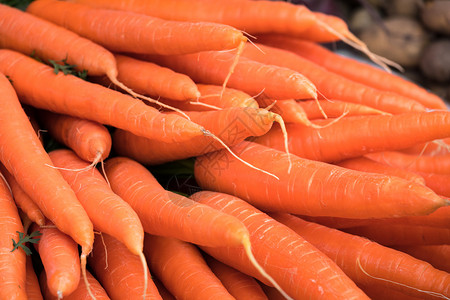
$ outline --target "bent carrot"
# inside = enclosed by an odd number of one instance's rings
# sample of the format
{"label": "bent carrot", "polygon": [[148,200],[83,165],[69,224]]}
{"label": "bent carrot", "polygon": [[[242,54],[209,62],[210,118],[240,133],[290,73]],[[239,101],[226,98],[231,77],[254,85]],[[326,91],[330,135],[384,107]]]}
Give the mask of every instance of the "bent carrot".
{"label": "bent carrot", "polygon": [[[257,174],[252,170],[244,171],[231,156],[221,150],[212,153],[197,157],[194,169],[195,177],[202,188],[232,194],[242,198],[259,208],[268,211],[279,211],[316,216],[335,216],[355,218],[381,218],[428,214],[440,207],[446,205],[447,201],[437,195],[427,187],[396,177],[350,170],[320,162],[304,159],[291,154],[292,168],[289,174],[288,165],[289,156],[283,152],[257,144],[248,142],[243,142],[231,148],[242,158],[257,166],[261,166],[278,176],[279,181],[264,174]],[[261,188],[251,185],[234,183],[249,181],[256,182],[267,188]]]}
{"label": "bent carrot", "polygon": [[38,278],[33,267],[31,256],[27,256],[26,261],[26,289],[27,299],[30,300],[43,300],[43,298],[40,287]]}
{"label": "bent carrot", "polygon": [[299,234],[338,264],[347,275],[358,283],[383,286],[398,290],[404,293],[429,299],[435,299],[440,296],[448,297],[450,293],[450,274],[433,268],[429,264],[411,257],[403,253],[380,245],[360,237],[345,233],[316,224],[304,221],[294,216],[287,214],[271,214],[276,220],[284,224]]}
{"label": "bent carrot", "polygon": [[314,42],[277,35],[258,35],[258,42],[267,45],[291,51],[335,73],[343,76],[351,80],[382,90],[390,91],[418,101],[428,108],[437,109],[447,109],[444,101],[437,96],[427,91],[423,88],[399,76],[390,73],[362,62],[337,54]]}
{"label": "bent carrot", "polygon": [[197,135],[204,135],[201,127],[179,116],[173,115],[162,115],[155,109],[131,97],[95,84],[90,83],[71,75],[55,74],[51,68],[19,53],[8,50],[0,50],[0,70],[7,74],[14,83],[14,87],[24,103],[40,108],[59,113],[87,119],[127,130],[142,136],[153,137],[163,141],[181,141]]}
{"label": "bent carrot", "polygon": [[[241,199],[226,194],[204,191],[193,194],[191,198],[196,201],[237,217],[249,230],[252,244],[259,261],[263,262],[263,266],[288,294],[295,299],[368,299],[344,273],[328,258],[301,237],[285,226],[279,223]],[[219,260],[237,269],[266,283],[249,263],[240,247],[202,247],[207,253]]]}
{"label": "bent carrot", "polygon": [[77,3],[48,0],[39,0],[31,3],[27,8],[27,12],[57,24],[81,35],[115,52],[128,52],[148,54],[160,54],[164,55],[183,54],[205,51],[234,49],[247,40],[242,32],[230,26],[216,23],[171,21],[153,17],[138,13],[96,8]]}
{"label": "bent carrot", "polygon": [[210,269],[204,260],[199,250],[192,244],[173,238],[152,235],[146,234],[144,251],[151,269],[162,282],[167,289],[178,299],[234,299]]}
{"label": "bent carrot", "polygon": [[98,123],[88,120],[54,113],[42,110],[38,114],[39,120],[44,130],[47,130],[54,139],[73,150],[81,158],[86,161],[92,162],[94,165],[100,161],[105,160],[109,155],[112,143],[111,136],[106,127]]}

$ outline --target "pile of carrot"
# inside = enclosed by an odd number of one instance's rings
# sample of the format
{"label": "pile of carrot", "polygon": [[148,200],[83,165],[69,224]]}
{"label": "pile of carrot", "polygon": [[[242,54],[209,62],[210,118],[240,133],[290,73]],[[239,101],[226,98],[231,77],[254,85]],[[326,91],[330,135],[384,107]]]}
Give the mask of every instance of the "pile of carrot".
{"label": "pile of carrot", "polygon": [[[22,10],[0,3],[0,299],[379,299],[450,299],[450,112],[444,100],[389,71],[388,64],[396,64],[374,54],[348,30],[344,20],[286,2],[263,0],[88,0],[34,0]],[[323,42],[344,42],[362,52],[381,67],[340,56],[324,47]]]}

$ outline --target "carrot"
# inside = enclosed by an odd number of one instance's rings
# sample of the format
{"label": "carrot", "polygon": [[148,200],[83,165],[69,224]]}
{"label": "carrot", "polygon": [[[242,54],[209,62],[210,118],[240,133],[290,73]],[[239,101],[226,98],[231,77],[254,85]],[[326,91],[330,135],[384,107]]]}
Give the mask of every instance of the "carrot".
{"label": "carrot", "polygon": [[[387,114],[382,111],[375,109],[371,107],[356,103],[340,101],[341,100],[318,100],[320,106],[328,117],[333,118],[341,117],[344,113],[346,116],[361,115],[368,115]],[[316,101],[310,100],[305,101],[296,101],[304,110],[309,120],[319,119],[323,119],[323,114],[318,106]]]}
{"label": "carrot", "polygon": [[61,298],[71,294],[78,286],[80,279],[80,271],[82,266],[80,261],[77,244],[70,237],[54,227],[52,223],[48,222],[45,227],[40,227],[35,224],[31,225],[31,232],[39,230],[42,234],[38,243],[33,245],[39,254],[46,273],[49,292],[54,296]]}
{"label": "carrot", "polygon": [[[196,180],[202,188],[232,194],[242,198],[259,208],[268,211],[279,211],[316,216],[334,216],[356,218],[380,218],[427,214],[446,204],[447,200],[440,197],[424,186],[396,177],[350,170],[320,162],[304,159],[291,154],[292,166],[291,172],[288,174],[288,155],[283,152],[250,142],[243,142],[231,148],[242,157],[241,158],[258,166],[264,166],[265,169],[279,177],[280,180],[256,173],[252,170],[245,170],[226,153],[221,150],[198,157],[195,164],[194,171]],[[249,181],[258,182],[258,186],[243,184],[234,184],[237,182],[244,183]],[[267,188],[258,188],[262,186]]]}
{"label": "carrot", "polygon": [[1,163],[0,168],[1,173],[5,178],[10,188],[14,198],[14,201],[18,208],[22,210],[28,217],[31,221],[36,223],[39,225],[45,225],[45,217],[41,210],[33,200],[25,193],[16,180],[6,169]]}
{"label": "carrot", "polygon": [[286,36],[276,35],[258,35],[258,42],[267,45],[287,50],[295,53],[327,69],[328,70],[352,80],[380,90],[390,91],[415,100],[432,109],[447,109],[444,101],[437,96],[427,91],[423,88],[399,76],[384,71],[365,63],[335,53],[316,43],[305,40],[291,38]]}
{"label": "carrot", "polygon": [[418,259],[426,261],[432,265],[436,268],[444,271],[450,274],[450,256],[449,258],[450,250],[450,245],[448,244],[446,245],[430,245],[396,246],[395,249],[406,253]]}
{"label": "carrot", "polygon": [[51,68],[19,53],[7,50],[0,50],[0,70],[10,77],[14,83],[14,87],[25,104],[59,113],[87,119],[127,130],[139,135],[156,138],[163,141],[181,141],[197,135],[203,135],[201,127],[179,116],[173,115],[162,115],[155,109],[129,96],[80,79],[74,76],[59,74],[54,74]]}
{"label": "carrot", "polygon": [[205,259],[208,265],[211,269],[213,273],[217,276],[228,292],[238,300],[253,299],[269,299],[264,293],[261,287],[255,279],[211,257],[212,256],[206,255]]}
{"label": "carrot", "polygon": [[[389,166],[375,161],[365,157],[357,157],[355,158],[349,159],[336,163],[336,165],[346,168],[360,171],[377,173],[395,176],[403,178],[407,180],[421,184],[425,184],[425,178],[413,172],[408,171],[403,169]],[[438,191],[432,189],[436,192]]]}
{"label": "carrot", "polygon": [[[26,279],[26,256],[24,251],[19,248],[12,251],[13,247],[12,241],[20,243],[19,238],[19,232],[23,233],[24,231],[17,209],[5,180],[0,179],[0,220],[1,228],[0,251],[0,298],[5,299],[28,299],[25,291]],[[8,99],[4,96],[4,100]]]}
{"label": "carrot", "polygon": [[438,194],[446,197],[450,197],[450,187],[448,183],[449,181],[450,183],[450,174],[440,174],[432,173],[418,172],[419,176],[421,176],[425,181],[425,185],[432,189],[434,191]]}
{"label": "carrot", "polygon": [[[338,99],[343,101],[361,104],[383,111],[396,114],[411,111],[425,111],[425,106],[414,100],[389,92],[381,91],[350,80],[344,77],[329,71],[322,67],[289,51],[285,50],[258,44],[258,48],[251,46],[246,46],[241,56],[263,63],[289,68],[302,74],[308,78],[317,88],[318,94],[327,99]],[[299,97],[290,97],[294,99]]]}
{"label": "carrot", "polygon": [[42,125],[43,129],[49,132],[49,133],[54,139],[73,150],[79,157],[86,161],[92,162],[94,166],[98,161],[102,161],[108,157],[110,152],[112,143],[111,136],[106,128],[101,124],[88,120],[54,113],[42,110],[38,113],[40,122]]}
{"label": "carrot", "polygon": [[[227,83],[227,87],[238,89],[251,95],[259,94],[262,92],[268,96],[277,99],[311,99],[317,97],[315,87],[305,76],[298,72],[285,68],[265,64],[241,57],[240,57]],[[213,51],[206,51],[193,54],[160,56],[154,55],[139,55],[138,58],[151,61],[170,68],[178,72],[186,74],[196,82],[200,83],[220,85],[226,80],[230,68],[235,60],[235,55],[227,52]]]}
{"label": "carrot", "polygon": [[169,291],[178,299],[234,299],[210,269],[204,260],[199,250],[192,244],[173,238],[157,236],[146,234],[144,251],[151,269]]}
{"label": "carrot", "polygon": [[[246,202],[240,199],[227,194],[204,191],[193,194],[191,198],[200,203],[205,204],[236,217],[243,222],[249,231],[252,244],[259,261],[264,262],[263,266],[288,294],[295,299],[368,299],[344,273],[328,258],[301,237],[285,226],[280,224]],[[249,264],[241,248],[235,247],[201,247],[207,253],[219,260],[265,283],[267,282],[261,278]]]}
{"label": "carrot", "polygon": [[267,107],[273,104],[273,106],[269,109],[281,116],[285,123],[291,123],[302,124],[306,126],[312,125],[302,107],[293,99],[278,101],[262,96],[256,98],[258,103],[261,107]]}
{"label": "carrot", "polygon": [[27,299],[30,300],[43,300],[43,298],[40,287],[39,282],[32,263],[31,256],[27,256],[26,259],[26,289]]}
{"label": "carrot", "polygon": [[403,293],[393,289],[370,285],[366,285],[358,284],[359,287],[373,300],[384,300],[388,299],[403,300],[419,300],[424,299],[421,297],[416,297],[409,295]]}
{"label": "carrot", "polygon": [[409,154],[432,155],[430,156],[436,155],[449,154],[450,150],[449,151],[450,138],[445,138],[437,141],[418,144],[406,149],[404,149],[400,152],[408,153]]}
{"label": "carrot", "polygon": [[167,289],[157,277],[153,276],[152,279],[154,282],[157,288],[159,293],[161,296],[163,300],[176,300],[176,299]]}
{"label": "carrot", "polygon": [[[220,149],[224,146],[206,136],[200,136],[183,142],[171,143],[162,143],[155,140],[148,139],[134,135],[129,132],[122,130],[116,130],[113,137],[114,143],[114,150],[120,155],[129,157],[147,165],[157,164],[197,156]],[[219,137],[228,147],[236,144],[251,136],[260,136],[268,132],[274,121],[279,120],[280,116],[262,109],[234,107],[218,111],[198,112],[186,112],[192,121],[204,127],[209,131]]]}
{"label": "carrot", "polygon": [[312,223],[304,221],[297,217],[287,214],[270,214],[273,218],[292,229],[337,263],[348,276],[358,283],[388,287],[424,299],[434,299],[440,296],[448,297],[450,293],[450,274],[433,268],[429,264],[411,257],[403,253],[380,245],[369,240]]}
{"label": "carrot", "polygon": [[[289,148],[292,153],[305,158],[329,162],[333,162],[360,156],[367,153],[406,148],[415,144],[445,137],[450,136],[450,111],[434,111],[432,112],[413,112],[396,115],[355,116],[342,119],[329,126],[324,126],[320,128],[314,128],[293,124],[287,124],[286,128],[289,136],[294,138],[290,139]],[[265,135],[256,139],[255,142],[277,149],[282,149],[284,141],[284,136],[281,130],[275,127]],[[384,156],[381,154],[370,154],[369,158],[380,161],[374,157]]]}
{"label": "carrot", "polygon": [[[88,263],[92,270],[93,274],[103,287],[111,299],[142,299],[144,288],[143,277],[151,278],[148,268],[145,269],[147,274],[145,277],[140,258],[129,251],[126,246],[110,235],[102,233],[102,237],[95,240],[92,254],[88,259]],[[150,279],[143,299],[161,299],[156,287]]]}
{"label": "carrot", "polygon": [[[82,265],[84,265],[85,257],[90,251],[92,247],[94,236],[92,224],[73,191],[57,170],[51,167],[52,163],[47,153],[46,153],[21,107],[16,95],[8,80],[1,74],[0,79],[0,87],[3,97],[2,106],[0,110],[0,119],[3,124],[8,124],[8,126],[1,126],[0,136],[7,140],[0,148],[0,155],[2,163],[15,178],[26,194],[30,196],[49,220],[56,225],[58,229],[72,237],[74,241],[82,246]],[[20,80],[14,76],[9,76],[16,85]],[[6,50],[0,50],[8,53],[13,52]],[[30,86],[30,81],[24,84]]]}
{"label": "carrot", "polygon": [[[88,270],[86,273],[89,284],[93,294],[97,300],[106,300],[110,299],[105,291],[98,281],[97,281]],[[84,281],[80,281],[79,285],[77,287],[71,294],[64,297],[65,300],[90,300],[91,298],[88,292]],[[45,299],[50,300],[58,300],[59,298],[51,294],[48,287],[47,283],[47,279],[45,275],[45,271],[43,271],[39,277]]]}

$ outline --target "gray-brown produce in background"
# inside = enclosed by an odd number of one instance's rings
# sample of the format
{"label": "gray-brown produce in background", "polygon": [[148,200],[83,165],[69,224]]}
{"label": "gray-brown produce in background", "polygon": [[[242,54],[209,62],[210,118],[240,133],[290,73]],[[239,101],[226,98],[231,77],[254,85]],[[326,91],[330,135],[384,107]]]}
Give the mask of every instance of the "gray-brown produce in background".
{"label": "gray-brown produce in background", "polygon": [[430,1],[425,2],[421,12],[421,18],[426,27],[435,32],[450,35],[450,1],[442,0],[436,1]]}
{"label": "gray-brown produce in background", "polygon": [[446,39],[438,40],[433,42],[426,47],[421,58],[420,63],[420,68],[424,75],[429,79],[434,80],[441,83],[450,82],[450,39]]}

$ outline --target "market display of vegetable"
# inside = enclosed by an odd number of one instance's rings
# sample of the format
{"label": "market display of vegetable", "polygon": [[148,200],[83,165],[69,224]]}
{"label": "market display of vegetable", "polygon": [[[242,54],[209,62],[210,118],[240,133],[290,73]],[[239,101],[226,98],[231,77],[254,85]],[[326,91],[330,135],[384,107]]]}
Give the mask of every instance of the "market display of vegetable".
{"label": "market display of vegetable", "polygon": [[[368,22],[357,24],[359,39],[341,17],[285,1],[254,0],[135,0],[39,0],[29,1],[1,0],[0,5],[0,165],[0,299],[321,299],[450,299],[448,264],[450,257],[450,104],[420,85],[388,71],[387,65],[418,66],[434,81],[448,82],[448,39],[429,44],[426,32],[411,49],[402,45],[395,51],[382,52],[378,42],[366,39]],[[405,6],[406,1],[396,1],[386,10],[403,18],[420,15],[426,27],[442,35],[449,34],[445,23],[448,1],[431,1],[424,6]],[[327,48],[329,42],[345,45],[366,56],[370,64],[345,57]],[[385,28],[415,37],[414,25],[392,25]],[[378,40],[387,33],[378,29]]]}

